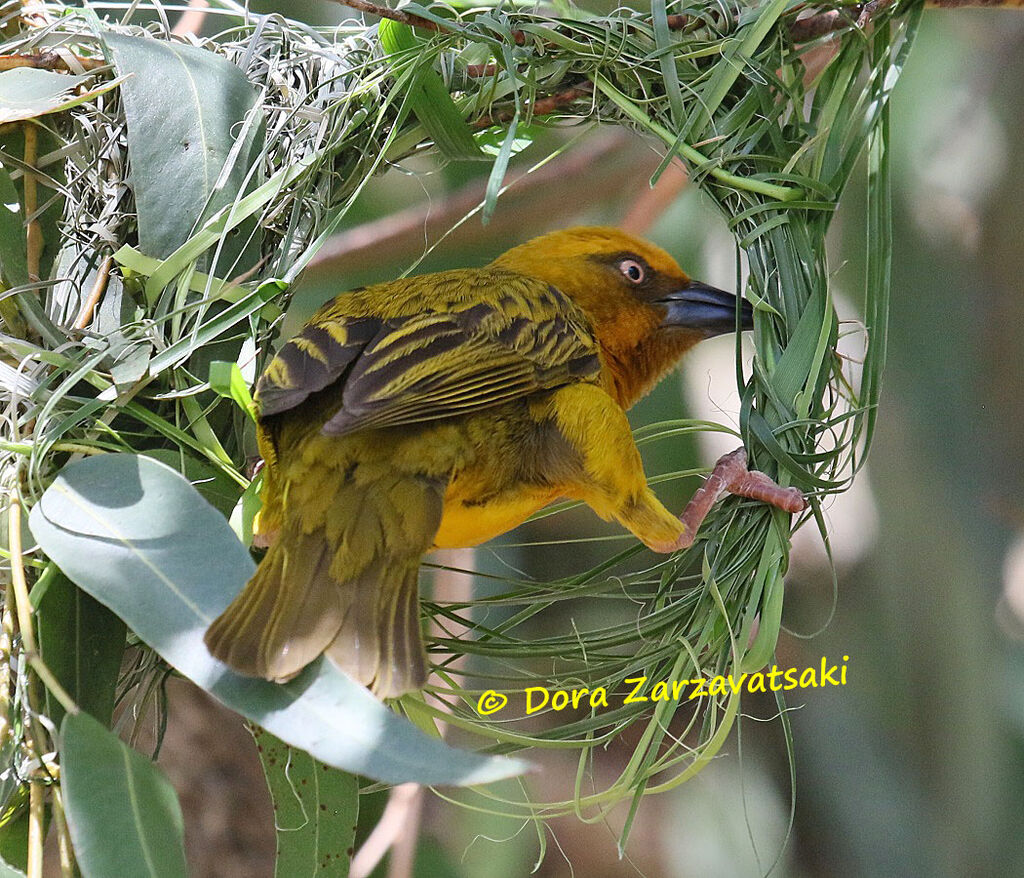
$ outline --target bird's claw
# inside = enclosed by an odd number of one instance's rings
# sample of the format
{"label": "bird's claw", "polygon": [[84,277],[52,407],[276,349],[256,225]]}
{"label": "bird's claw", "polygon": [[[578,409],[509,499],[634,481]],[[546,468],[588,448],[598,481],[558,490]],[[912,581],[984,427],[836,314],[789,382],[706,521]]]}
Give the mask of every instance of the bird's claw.
{"label": "bird's claw", "polygon": [[701,524],[716,501],[725,493],[730,493],[767,503],[791,514],[803,511],[808,504],[798,488],[780,486],[765,473],[748,469],[746,449],[742,447],[722,456],[716,463],[707,480],[695,493],[680,516],[684,531],[676,541],[665,546],[654,547],[657,551],[668,552],[679,551],[690,547]]}

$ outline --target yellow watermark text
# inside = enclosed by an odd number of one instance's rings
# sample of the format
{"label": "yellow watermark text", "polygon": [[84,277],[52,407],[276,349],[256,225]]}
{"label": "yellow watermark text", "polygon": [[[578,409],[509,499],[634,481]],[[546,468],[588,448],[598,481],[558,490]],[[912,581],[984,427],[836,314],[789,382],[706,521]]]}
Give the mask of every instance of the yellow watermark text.
{"label": "yellow watermark text", "polygon": [[[523,691],[526,715],[531,715],[547,708],[552,711],[609,708],[611,699],[624,705],[671,701],[692,701],[700,698],[749,693],[763,693],[846,685],[849,656],[844,655],[841,662],[833,664],[824,656],[819,665],[802,668],[780,668],[773,664],[770,670],[735,675],[731,674],[680,680],[650,680],[647,676],[637,675],[623,680],[625,694],[616,690],[610,695],[605,687],[564,689],[553,689],[543,686],[526,687]],[[508,695],[488,689],[477,701],[477,711],[482,716],[494,714],[504,709],[509,703]]]}

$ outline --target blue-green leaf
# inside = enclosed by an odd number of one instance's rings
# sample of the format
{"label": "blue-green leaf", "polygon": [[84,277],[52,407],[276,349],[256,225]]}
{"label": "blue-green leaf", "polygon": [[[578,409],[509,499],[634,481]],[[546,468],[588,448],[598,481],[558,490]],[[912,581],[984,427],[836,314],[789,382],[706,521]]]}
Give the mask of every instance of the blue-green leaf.
{"label": "blue-green leaf", "polygon": [[25,873],[4,861],[0,860],[0,878],[26,878]]}
{"label": "blue-green leaf", "polygon": [[84,878],[113,878],[118,875],[139,878],[183,878],[187,874],[183,843],[183,819],[176,795],[168,780],[150,760],[129,747],[101,724],[87,714],[80,712],[65,717],[61,727],[61,780],[69,829],[77,861]]}
{"label": "blue-green leaf", "polygon": [[93,74],[72,75],[28,67],[19,67],[0,73],[0,124],[29,119],[70,108],[90,100],[99,94],[110,90],[120,84],[121,80],[105,81],[94,89],[76,94],[77,87],[91,78]]}
{"label": "blue-green leaf", "polygon": [[213,52],[177,43],[104,31],[102,35],[119,73],[132,75],[122,84],[132,185],[138,214],[139,248],[149,256],[163,258],[175,251],[205,219],[232,202],[246,187],[246,178],[265,135],[261,116],[255,108],[258,95],[239,67]]}
{"label": "blue-green leaf", "polygon": [[171,665],[224,703],[293,746],[307,751],[326,764],[389,783],[412,781],[427,784],[479,784],[520,773],[527,767],[521,761],[460,751],[425,735],[327,662],[319,660],[286,685],[240,676],[209,655],[202,638],[207,627],[226,607],[254,572],[254,563],[225,520],[178,472],[149,458],[128,454],[91,456],[65,468],[31,511],[31,529],[41,546],[72,580],[114,611]]}

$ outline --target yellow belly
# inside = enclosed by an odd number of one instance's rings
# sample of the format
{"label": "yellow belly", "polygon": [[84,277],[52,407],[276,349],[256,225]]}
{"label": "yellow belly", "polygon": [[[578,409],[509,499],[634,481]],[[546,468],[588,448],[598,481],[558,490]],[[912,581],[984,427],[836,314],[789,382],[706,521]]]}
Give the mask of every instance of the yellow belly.
{"label": "yellow belly", "polygon": [[464,498],[449,490],[445,498],[442,520],[434,541],[435,548],[458,548],[474,546],[491,539],[514,528],[536,511],[557,498],[549,492],[530,491],[514,498],[505,498],[480,504],[465,504]]}

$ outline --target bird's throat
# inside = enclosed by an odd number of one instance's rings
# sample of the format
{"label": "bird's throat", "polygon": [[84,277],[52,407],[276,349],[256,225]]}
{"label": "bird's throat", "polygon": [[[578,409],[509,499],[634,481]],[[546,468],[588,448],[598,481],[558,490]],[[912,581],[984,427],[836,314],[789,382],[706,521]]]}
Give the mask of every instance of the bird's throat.
{"label": "bird's throat", "polygon": [[701,332],[687,329],[673,328],[657,330],[632,348],[620,351],[606,346],[603,358],[606,388],[623,409],[628,409],[651,391],[660,380],[675,367],[686,352],[705,337]]}

